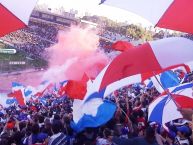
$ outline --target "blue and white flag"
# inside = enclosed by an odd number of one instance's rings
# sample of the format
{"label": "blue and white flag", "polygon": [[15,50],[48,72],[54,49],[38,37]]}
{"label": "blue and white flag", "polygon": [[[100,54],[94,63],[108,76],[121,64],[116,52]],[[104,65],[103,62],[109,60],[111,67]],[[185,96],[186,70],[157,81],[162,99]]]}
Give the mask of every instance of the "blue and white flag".
{"label": "blue and white flag", "polygon": [[151,79],[153,83],[153,84],[157,90],[158,92],[163,93],[166,89],[177,86],[180,84],[180,81],[177,75],[177,74],[170,70],[171,71],[168,71],[164,72],[159,75],[158,75],[151,77]]}
{"label": "blue and white flag", "polygon": [[21,84],[17,82],[12,82],[12,93],[14,91],[23,90],[24,89],[24,85]]}
{"label": "blue and white flag", "polygon": [[83,100],[81,100],[75,99],[73,103],[73,122],[71,122],[71,126],[75,131],[79,132],[83,130],[88,127],[97,127],[102,125],[109,121],[113,116],[116,110],[116,106],[114,103],[104,100],[103,101],[104,93],[106,91],[97,92],[91,93],[93,90],[93,85],[90,80],[87,86],[87,93]]}

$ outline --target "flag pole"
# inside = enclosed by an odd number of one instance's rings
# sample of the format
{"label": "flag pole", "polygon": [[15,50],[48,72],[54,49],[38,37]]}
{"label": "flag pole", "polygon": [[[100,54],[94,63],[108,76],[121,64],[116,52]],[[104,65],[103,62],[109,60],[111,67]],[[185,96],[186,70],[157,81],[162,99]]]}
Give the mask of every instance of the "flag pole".
{"label": "flag pole", "polygon": [[166,90],[165,89],[161,83],[158,79],[154,71],[153,72],[154,76],[156,80],[162,88],[163,90],[167,92],[168,96],[170,96],[170,97],[173,101],[179,110],[179,108],[180,108],[178,104],[177,104],[173,98],[172,94],[168,91]]}

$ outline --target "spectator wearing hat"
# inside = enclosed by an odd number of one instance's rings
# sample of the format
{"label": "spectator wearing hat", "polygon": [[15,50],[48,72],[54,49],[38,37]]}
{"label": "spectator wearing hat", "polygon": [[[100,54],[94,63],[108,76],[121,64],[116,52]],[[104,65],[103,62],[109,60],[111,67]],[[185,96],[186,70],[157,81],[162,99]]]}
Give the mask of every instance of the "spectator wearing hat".
{"label": "spectator wearing hat", "polygon": [[177,127],[177,135],[174,142],[175,145],[190,145],[189,135],[190,136],[191,135],[191,131],[189,127],[185,126],[180,126],[182,127]]}

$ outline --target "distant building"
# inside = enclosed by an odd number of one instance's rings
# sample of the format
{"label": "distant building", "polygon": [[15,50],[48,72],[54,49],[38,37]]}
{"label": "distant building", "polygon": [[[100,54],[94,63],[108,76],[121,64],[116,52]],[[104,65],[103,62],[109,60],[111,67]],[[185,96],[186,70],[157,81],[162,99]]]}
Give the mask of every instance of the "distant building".
{"label": "distant building", "polygon": [[68,26],[68,27],[72,25],[77,25],[78,22],[76,18],[75,19],[75,15],[76,14],[67,12],[63,13],[63,15],[54,14],[50,12],[47,12],[34,10],[31,15],[31,18],[29,19],[33,20],[37,20],[46,21],[52,23],[59,24],[64,26]]}

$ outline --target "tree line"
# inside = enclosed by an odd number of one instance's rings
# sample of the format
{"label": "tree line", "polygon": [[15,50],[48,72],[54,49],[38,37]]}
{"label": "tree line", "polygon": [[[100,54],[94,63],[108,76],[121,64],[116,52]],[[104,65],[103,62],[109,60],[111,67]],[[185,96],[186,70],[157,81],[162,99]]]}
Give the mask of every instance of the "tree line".
{"label": "tree line", "polygon": [[132,39],[133,40],[140,40],[138,39],[145,41],[149,41],[157,39],[160,39],[165,37],[180,36],[183,34],[181,33],[176,32],[170,33],[166,30],[162,30],[155,31],[155,28],[153,32],[151,29],[151,27],[147,28],[142,27],[139,23],[139,25],[133,24],[129,24],[126,22],[117,22],[107,18],[107,17],[102,16],[98,16],[94,15],[95,16],[84,16],[82,19],[96,23],[102,28],[109,31],[123,35],[128,37]]}

